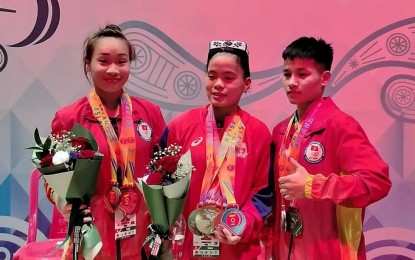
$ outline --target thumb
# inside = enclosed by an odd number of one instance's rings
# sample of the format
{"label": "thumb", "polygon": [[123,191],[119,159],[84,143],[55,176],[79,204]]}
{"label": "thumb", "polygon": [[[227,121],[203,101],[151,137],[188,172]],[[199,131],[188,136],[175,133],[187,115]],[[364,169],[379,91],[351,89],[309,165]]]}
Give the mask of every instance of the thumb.
{"label": "thumb", "polygon": [[294,167],[295,165],[295,169],[300,168],[298,167],[302,167],[302,165],[297,162],[292,156],[291,158],[290,156],[289,161]]}

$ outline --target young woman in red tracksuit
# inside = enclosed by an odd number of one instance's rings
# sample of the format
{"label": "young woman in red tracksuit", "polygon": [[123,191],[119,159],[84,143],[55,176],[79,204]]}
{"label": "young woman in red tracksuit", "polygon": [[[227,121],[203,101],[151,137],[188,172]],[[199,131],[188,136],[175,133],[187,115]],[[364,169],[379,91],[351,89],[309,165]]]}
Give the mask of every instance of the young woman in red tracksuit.
{"label": "young woman in red tracksuit", "polygon": [[364,238],[362,228],[366,207],[388,195],[391,185],[388,165],[382,160],[357,121],[339,109],[329,97],[322,97],[331,75],[330,71],[333,58],[333,48],[322,39],[301,37],[290,44],[283,52],[284,66],[283,86],[289,101],[298,107],[292,116],[276,125],[273,131],[273,141],[276,147],[276,153],[274,169],[276,176],[276,205],[274,213],[276,217],[274,233],[275,237],[275,253],[278,259],[302,260],[307,259],[337,259],[341,260],[366,259]]}
{"label": "young woman in red tracksuit", "polygon": [[[143,198],[134,183],[123,184],[120,176],[124,176],[118,165],[111,164],[111,158],[118,163],[123,160],[122,153],[114,152],[118,148],[130,151],[126,163],[133,166],[132,178],[142,177],[146,170],[146,165],[150,160],[153,154],[153,150],[159,143],[165,124],[159,107],[145,100],[135,97],[130,97],[123,88],[129,77],[131,61],[135,59],[135,53],[131,44],[126,38],[119,27],[115,25],[109,25],[101,29],[85,40],[84,59],[84,68],[85,74],[92,82],[93,88],[88,95],[57,111],[52,123],[52,132],[56,133],[62,130],[70,130],[75,122],[87,128],[94,136],[98,144],[100,153],[104,155],[96,185],[96,191],[89,205],[94,224],[100,234],[103,244],[101,251],[94,259],[99,260],[129,259],[133,260],[140,259],[140,250],[145,238],[148,234],[147,227],[151,220],[142,221],[146,208]],[[127,192],[137,198],[137,207],[130,212],[122,212],[131,220],[137,220],[130,225],[136,225],[136,235],[117,233],[115,225],[117,221],[114,214],[121,214],[117,208],[120,202],[112,201],[108,205],[108,197],[114,189],[121,195]],[[71,205],[67,205],[63,200],[53,195],[53,191],[47,187],[49,197],[55,198],[58,207],[64,215],[68,216]],[[72,250],[70,245],[63,259],[72,259]],[[92,111],[99,107],[104,107],[100,118]],[[115,142],[107,137],[112,134],[118,137]],[[121,142],[117,140],[135,140],[132,142]],[[112,126],[104,129],[100,124]],[[84,259],[80,254],[80,259]]]}
{"label": "young woman in red tracksuit", "polygon": [[[183,214],[190,227],[186,230],[182,259],[199,259],[199,257],[216,257],[216,259],[256,259],[260,251],[259,240],[258,236],[262,221],[260,213],[252,201],[254,195],[268,183],[268,176],[271,136],[266,125],[239,107],[239,102],[243,93],[249,90],[251,83],[246,43],[238,41],[211,41],[206,70],[206,92],[210,103],[206,105],[187,111],[173,119],[169,124],[163,138],[165,145],[176,143],[182,146],[184,152],[190,149],[195,170],[192,174]],[[241,233],[233,232],[218,226],[211,226],[210,231],[206,232],[207,226],[192,225],[193,221],[199,217],[207,217],[203,209],[209,208],[214,217],[229,208],[236,208],[246,222]],[[225,177],[230,177],[230,190],[233,196],[225,191]],[[236,143],[228,144],[224,136],[233,136]],[[238,129],[237,133],[233,133],[231,129]],[[223,147],[229,147],[228,151]]]}

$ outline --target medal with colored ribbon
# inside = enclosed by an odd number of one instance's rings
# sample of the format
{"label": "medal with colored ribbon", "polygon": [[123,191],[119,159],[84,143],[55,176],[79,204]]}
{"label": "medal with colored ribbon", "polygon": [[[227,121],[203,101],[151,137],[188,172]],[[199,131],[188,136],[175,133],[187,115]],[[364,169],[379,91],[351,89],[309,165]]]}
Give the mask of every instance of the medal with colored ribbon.
{"label": "medal with colored ribbon", "polygon": [[[238,208],[234,195],[233,189],[234,185],[236,156],[235,155],[235,147],[242,142],[245,130],[245,128],[239,115],[235,114],[232,118],[231,122],[227,128],[221,141],[219,141],[219,134],[215,122],[212,108],[210,105],[206,119],[206,129],[207,133],[206,144],[207,165],[204,179],[203,180],[201,192],[201,202],[198,208],[191,213],[188,220],[189,228],[195,235],[212,235],[214,229],[219,230],[225,228],[235,235],[241,235],[246,225],[246,219],[244,215]],[[222,211],[222,207],[227,208]]]}
{"label": "medal with colored ribbon", "polygon": [[[295,112],[290,120],[285,133],[284,136],[278,158],[279,176],[282,177],[293,173],[295,169],[289,161],[290,157],[294,158],[296,161],[298,157],[301,144],[304,138],[312,124],[316,114],[322,103],[322,99],[312,107],[309,114],[301,125],[297,116],[297,112]],[[299,211],[296,207],[296,199],[291,200],[287,211],[283,197],[281,204],[281,217],[280,228],[282,233],[288,231],[294,236],[298,236],[302,233],[303,225],[302,219]],[[295,131],[290,141],[288,137],[293,126],[295,126]]]}
{"label": "medal with colored ribbon", "polygon": [[108,211],[112,213],[118,210],[121,198],[121,190],[116,186],[112,186],[110,190],[105,194],[104,201],[104,206],[107,210]]}
{"label": "medal with colored ribbon", "polygon": [[[118,210],[124,215],[128,215],[134,213],[138,205],[138,193],[133,189],[134,185],[133,178],[134,174],[135,156],[135,151],[136,147],[134,127],[132,117],[132,106],[130,96],[124,91],[121,96],[121,109],[122,121],[120,137],[118,138],[109,118],[101,101],[94,89],[89,94],[89,101],[95,117],[100,124],[106,136],[109,145],[111,158],[111,182],[112,186],[106,194],[104,198],[104,206],[111,214]],[[122,180],[121,186],[117,181],[117,170],[120,169]]]}

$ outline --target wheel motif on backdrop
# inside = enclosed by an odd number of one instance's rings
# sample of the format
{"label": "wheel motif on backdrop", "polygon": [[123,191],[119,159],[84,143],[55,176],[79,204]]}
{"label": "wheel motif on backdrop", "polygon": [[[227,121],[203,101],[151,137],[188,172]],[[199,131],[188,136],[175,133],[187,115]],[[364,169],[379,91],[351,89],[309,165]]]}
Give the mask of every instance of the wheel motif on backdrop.
{"label": "wheel motif on backdrop", "polygon": [[391,243],[391,241],[399,241],[406,245],[413,245],[415,242],[415,231],[410,229],[402,228],[398,228],[382,227],[365,231],[365,242],[368,249],[367,252],[367,259],[415,259],[415,251],[412,247],[403,246],[398,243]]}
{"label": "wheel motif on backdrop", "polygon": [[1,44],[0,47],[0,72],[3,71],[6,66],[8,61],[8,57],[7,53],[5,49]]}
{"label": "wheel motif on backdrop", "polygon": [[[3,243],[0,243],[0,259],[4,259],[7,260],[11,259],[10,255],[15,252],[10,252],[10,250],[7,245],[7,244],[15,246],[18,248],[24,245],[26,239],[28,228],[28,222],[14,217],[6,216],[0,216],[0,229],[5,228],[10,229],[18,231],[11,234],[7,233],[0,233],[0,241]],[[43,233],[38,230],[37,233],[37,237],[38,241],[47,239]],[[6,258],[1,258],[3,254]]]}
{"label": "wheel motif on backdrop", "polygon": [[415,123],[415,77],[411,75],[405,74],[398,74],[386,80],[382,88],[381,93],[381,98],[382,104],[386,112],[391,116],[404,122]]}
{"label": "wheel motif on backdrop", "polygon": [[389,36],[389,37],[386,42],[387,48],[389,52],[393,55],[397,56],[401,56],[405,54],[409,51],[410,47],[410,42],[409,38],[405,35],[401,33],[396,33]]}
{"label": "wheel motif on backdrop", "polygon": [[149,48],[146,44],[139,40],[133,39],[130,40],[136,51],[136,54],[135,59],[131,64],[131,69],[133,73],[141,73],[147,70],[150,65],[151,57],[151,53]]}
{"label": "wheel motif on backdrop", "polygon": [[201,88],[201,82],[199,78],[195,73],[189,71],[185,71],[180,73],[175,77],[174,85],[174,89],[177,95],[182,98],[187,100],[195,98],[200,92]]}
{"label": "wheel motif on backdrop", "polygon": [[410,105],[414,102],[414,95],[413,91],[409,88],[404,86],[399,86],[399,87],[395,89],[392,95],[393,95],[393,98],[397,104],[401,107],[406,107]]}

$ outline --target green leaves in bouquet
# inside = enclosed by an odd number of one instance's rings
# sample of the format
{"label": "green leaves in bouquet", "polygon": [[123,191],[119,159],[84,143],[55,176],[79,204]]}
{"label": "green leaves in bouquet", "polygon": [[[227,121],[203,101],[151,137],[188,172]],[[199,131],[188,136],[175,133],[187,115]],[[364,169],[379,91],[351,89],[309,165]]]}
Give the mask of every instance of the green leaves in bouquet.
{"label": "green leaves in bouquet", "polygon": [[89,130],[86,128],[77,123],[75,123],[72,128],[71,131],[77,137],[83,137],[87,139],[88,139],[90,145],[91,144],[92,151],[98,151],[98,145],[95,139]]}
{"label": "green leaves in bouquet", "polygon": [[[25,149],[33,150],[32,158],[32,162],[38,167],[43,158],[58,151],[62,150],[62,146],[58,147],[58,143],[52,139],[51,134],[46,138],[40,136],[38,128],[36,128],[34,132],[34,136],[35,146],[29,147]],[[69,132],[71,136],[70,138],[77,137],[75,138],[82,137],[88,140],[84,143],[85,147],[81,150],[91,150],[96,152],[94,159],[99,159],[103,156],[98,153],[98,145],[95,139],[89,130],[78,123],[74,123],[74,124],[70,131],[66,131],[66,136]],[[65,141],[66,142],[70,141],[67,138]],[[60,168],[56,170],[61,170],[62,167],[58,167]],[[53,172],[57,172],[54,169]]]}
{"label": "green leaves in bouquet", "polygon": [[40,137],[38,129],[36,128],[34,132],[34,139],[37,146],[34,146],[26,148],[27,149],[34,150],[35,159],[34,157],[33,160],[37,160],[39,161],[45,156],[48,154],[49,154],[52,142],[50,138],[49,137],[44,140],[46,141],[43,142],[41,137]]}

